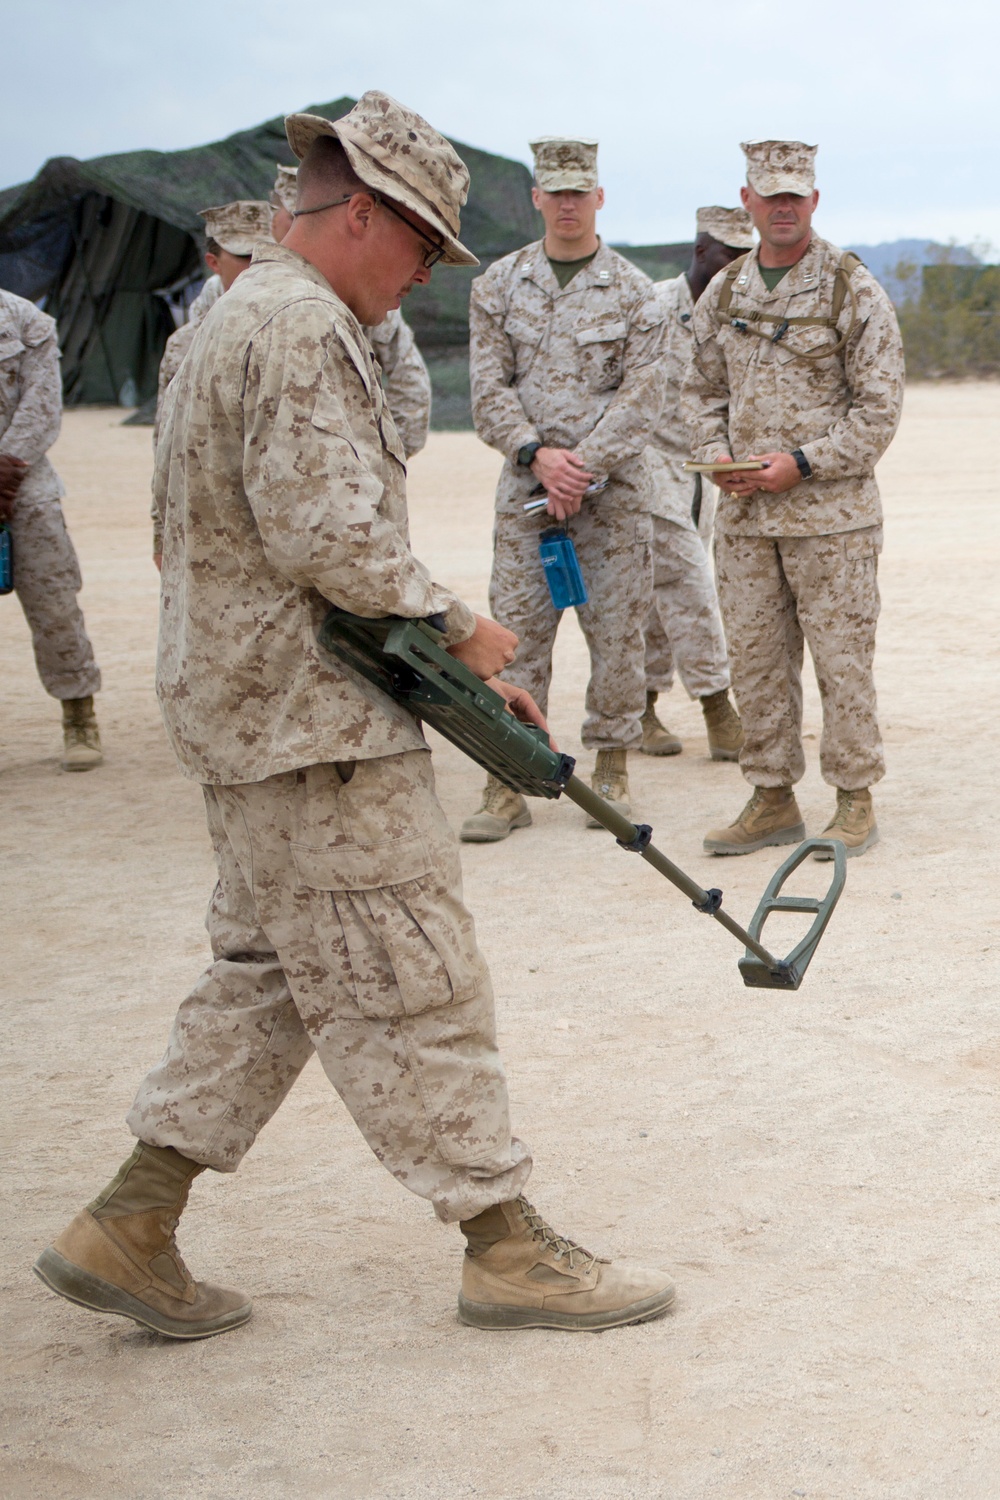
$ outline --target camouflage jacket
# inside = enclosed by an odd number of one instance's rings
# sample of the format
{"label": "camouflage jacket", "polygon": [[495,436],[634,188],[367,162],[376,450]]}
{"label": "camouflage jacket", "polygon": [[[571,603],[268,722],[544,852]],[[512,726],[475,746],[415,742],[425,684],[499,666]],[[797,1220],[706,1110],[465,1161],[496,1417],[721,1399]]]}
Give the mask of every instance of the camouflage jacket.
{"label": "camouflage jacket", "polygon": [[473,416],[479,438],[502,453],[506,460],[497,489],[497,509],[525,500],[537,483],[533,473],[517,465],[518,450],[532,441],[575,451],[598,481],[611,480],[608,495],[632,510],[650,509],[649,480],[642,453],[662,405],[663,378],[660,360],[663,319],[646,276],[603,243],[592,261],[561,290],[540,241],[500,260],[473,282],[470,305],[470,358]]}
{"label": "camouflage jacket", "polygon": [[[364,329],[381,364],[385,393],[407,460],[426,444],[431,405],[430,378],[411,331],[399,312],[391,311],[379,326]],[[166,391],[192,343],[198,327],[222,292],[221,279],[215,275],[208,281],[190,308],[189,322],[183,325],[168,339],[159,369],[157,407],[153,438],[155,450]],[[162,552],[162,528],[155,502],[152,508],[154,557]]]}
{"label": "camouflage jacket", "polygon": [[686,274],[654,284],[654,294],[664,318],[663,351],[661,357],[664,382],[664,400],[660,419],[652,433],[645,454],[652,485],[652,510],[655,515],[689,530],[696,530],[693,511],[696,495],[701,494],[703,506],[711,485],[698,485],[698,476],[684,473],[683,464],[692,457],[691,440],[680,406],[682,382],[694,350],[693,315],[695,306]]}
{"label": "camouflage jacket", "polygon": [[164,536],[157,688],[169,735],[184,773],[204,783],[248,783],[313,763],[377,757],[424,745],[418,726],[406,711],[322,653],[314,638],[331,601],[363,616],[446,614],[449,643],[468,638],[475,627],[471,613],[452,593],[434,583],[409,549],[402,446],[387,408],[371,350],[358,322],[307,260],[278,244],[257,247],[253,262],[203,322],[167,395],[154,473],[154,490]]}
{"label": "camouflage jacket", "polygon": [[399,310],[391,311],[380,325],[364,328],[382,370],[385,393],[396,428],[403,443],[407,460],[426,445],[431,409],[431,384],[429,374],[412,332]]}
{"label": "camouflage jacket", "polygon": [[694,314],[695,353],[683,386],[682,407],[691,431],[695,458],[708,462],[724,451],[738,459],[757,452],[802,450],[814,476],[777,496],[758,491],[745,500],[721,495],[716,527],[734,535],[822,535],[880,524],[883,515],[873,468],[895,433],[900,418],[904,378],[902,342],[892,305],[882,287],[862,265],[849,278],[857,304],[855,323],[842,351],[808,363],[795,354],[833,345],[852,325],[852,298],[846,295],[836,328],[791,326],[777,343],[737,329],[731,320],[762,310],[777,317],[830,317],[833,303],[835,270],[843,252],[816,236],[804,256],[769,293],[757,269],[757,249],[749,252],[733,285],[732,303],[721,327],[717,307],[726,272],[717,275],[697,303]]}
{"label": "camouflage jacket", "polygon": [[0,453],[24,460],[30,467],[17,492],[17,505],[58,498],[65,492],[46,454],[61,430],[62,392],[56,322],[29,301],[0,289]]}

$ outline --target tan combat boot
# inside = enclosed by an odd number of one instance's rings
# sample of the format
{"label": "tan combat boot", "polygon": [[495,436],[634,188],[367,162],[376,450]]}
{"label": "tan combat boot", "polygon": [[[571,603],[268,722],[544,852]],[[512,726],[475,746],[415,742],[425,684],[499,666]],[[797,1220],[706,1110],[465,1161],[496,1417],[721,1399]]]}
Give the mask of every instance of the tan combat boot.
{"label": "tan combat boot", "polygon": [[482,1329],[551,1328],[573,1331],[590,1331],[646,1321],[664,1314],[675,1301],[675,1288],[667,1274],[599,1258],[552,1230],[522,1195],[515,1200],[494,1206],[460,1226],[467,1239],[458,1309],[461,1321]]}
{"label": "tan combat boot", "polygon": [[[836,839],[843,843],[848,858],[862,854],[878,841],[878,832],[870,789],[849,790],[837,789],[837,807],[833,818],[821,835],[826,838]],[[832,859],[832,854],[824,849],[813,854],[817,861],[826,861]]]}
{"label": "tan combat boot", "polygon": [[[594,771],[591,778],[591,788],[612,805],[623,816],[631,818],[630,797],[627,773],[627,752],[624,748],[603,749],[597,752]],[[587,826],[595,829],[604,826],[588,814]]]}
{"label": "tan combat boot", "polygon": [[492,775],[488,775],[481,806],[478,812],[465,820],[460,831],[461,840],[467,842],[494,842],[506,839],[513,830],[532,825],[532,817],[524,797],[510,789]]}
{"label": "tan combat boot", "polygon": [[63,700],[63,727],[64,749],[61,764],[64,771],[86,771],[102,763],[103,756],[92,696],[84,698]]}
{"label": "tan combat boot", "polygon": [[737,712],[729,698],[728,692],[724,690],[704,697],[700,700],[706,726],[711,759],[715,761],[737,761],[744,741],[743,728]]}
{"label": "tan combat boot", "polygon": [[773,788],[756,787],[750,799],[735,822],[727,828],[711,830],[704,840],[703,846],[706,852],[718,854],[746,854],[768,846],[802,842],[805,837],[805,828],[791,786]]}
{"label": "tan combat boot", "polygon": [[660,756],[669,756],[681,753],[683,747],[680,739],[661,723],[654,709],[658,696],[656,692],[646,691],[646,708],[640,720],[642,732],[641,752],[649,755]]}
{"label": "tan combat boot", "polygon": [[161,1334],[178,1339],[201,1338],[233,1329],[250,1319],[252,1304],[243,1293],[192,1280],[173,1237],[193,1179],[204,1169],[171,1148],[155,1148],[140,1142],[102,1193],[75,1217],[53,1244],[40,1255],[33,1268],[42,1281],[60,1295],[81,1306],[105,1313],[119,1314]]}

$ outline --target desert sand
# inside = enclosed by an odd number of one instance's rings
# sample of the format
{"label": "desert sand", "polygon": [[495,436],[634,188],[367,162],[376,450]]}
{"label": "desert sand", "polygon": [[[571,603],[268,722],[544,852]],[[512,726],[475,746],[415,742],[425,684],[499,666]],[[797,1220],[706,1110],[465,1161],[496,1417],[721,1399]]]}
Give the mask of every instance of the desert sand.
{"label": "desert sand", "polygon": [[[877,670],[889,772],[876,795],[882,842],[849,866],[846,893],[799,993],[745,990],[737,969],[740,946],[567,802],[535,804],[535,825],[499,846],[463,848],[466,894],[492,967],[516,1127],[536,1153],[530,1192],[549,1219],[593,1250],[674,1268],[677,1310],[657,1323],[595,1335],[474,1332],[455,1318],[461,1242],[377,1165],[314,1061],[236,1176],[207,1174],[196,1183],[179,1238],[193,1272],[250,1290],[256,1316],[236,1333],[184,1346],[58,1300],[31,1275],[32,1258],[106,1181],[132,1146],[122,1118],[141,1074],[160,1054],[175,1007],[209,956],[202,918],[214,875],[198,788],[180,778],[164,737],[153,689],[158,579],[148,559],[149,431],[121,427],[119,411],[70,412],[54,455],[86,580],[82,599],[106,682],[98,704],[107,763],[87,776],[59,773],[58,707],[40,689],[17,600],[0,599],[4,682],[0,774],[3,964],[0,1494],[19,1500],[369,1500],[612,1500],[779,1500],[994,1500],[1000,1493],[1000,1022],[996,997],[998,808],[996,758],[1000,489],[993,467],[1000,384],[910,388],[901,432],[879,470],[888,515]],[[714,861],[700,851],[704,830],[736,814],[746,794],[737,766],[709,762],[699,710],[676,687],[665,707],[686,748],[675,760],[631,757],[634,802],[662,846],[704,883],[721,885],[733,915],[748,919],[781,852]],[[439,576],[485,607],[496,457],[467,434],[436,434],[411,467],[414,546]],[[551,719],[564,749],[578,753],[586,652],[572,617],[562,625]],[[478,801],[479,768],[436,741],[439,792],[455,826]],[[806,706],[809,768],[799,796],[810,833],[823,828],[834,797],[818,776],[818,700],[811,684]],[[824,887],[830,866],[809,865],[802,886]]]}

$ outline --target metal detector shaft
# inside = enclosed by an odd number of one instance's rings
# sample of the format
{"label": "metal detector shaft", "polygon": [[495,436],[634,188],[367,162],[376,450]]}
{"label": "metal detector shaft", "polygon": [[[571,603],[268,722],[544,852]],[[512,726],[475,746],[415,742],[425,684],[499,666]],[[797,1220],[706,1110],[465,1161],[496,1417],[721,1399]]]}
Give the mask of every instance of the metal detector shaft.
{"label": "metal detector shaft", "polygon": [[573,774],[564,785],[564,794],[613,834],[620,845],[627,850],[637,852],[661,874],[689,898],[697,909],[711,916],[742,943],[771,970],[779,974],[785,967],[784,961],[776,958],[721,908],[722,892],[716,889],[705,890],[650,842],[652,830],[646,825],[636,825],[619,813],[604,799]]}

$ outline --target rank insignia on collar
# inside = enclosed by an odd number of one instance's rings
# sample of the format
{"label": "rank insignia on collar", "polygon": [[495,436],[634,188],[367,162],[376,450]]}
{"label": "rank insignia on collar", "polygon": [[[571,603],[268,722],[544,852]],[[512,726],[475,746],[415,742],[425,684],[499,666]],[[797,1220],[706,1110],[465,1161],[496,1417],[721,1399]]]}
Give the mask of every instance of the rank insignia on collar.
{"label": "rank insignia on collar", "polygon": [[605,269],[598,272],[595,278],[597,282],[606,283],[610,280],[610,272],[606,269]]}

